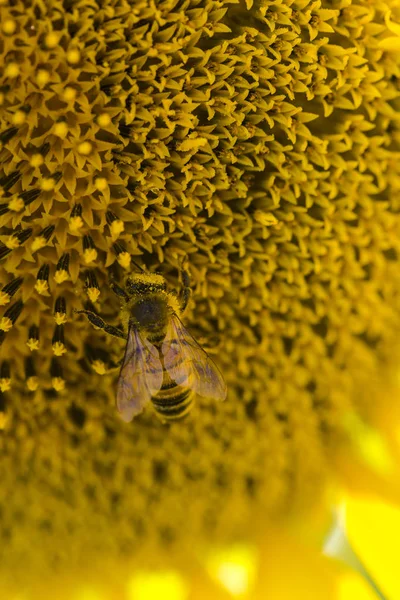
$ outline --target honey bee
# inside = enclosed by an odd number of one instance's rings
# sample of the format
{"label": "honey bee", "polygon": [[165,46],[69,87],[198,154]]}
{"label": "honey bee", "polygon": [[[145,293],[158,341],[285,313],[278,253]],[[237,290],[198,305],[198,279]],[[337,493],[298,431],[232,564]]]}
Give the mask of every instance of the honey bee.
{"label": "honey bee", "polygon": [[97,313],[86,310],[75,311],[84,314],[93,325],[102,329],[108,334],[127,340],[117,386],[117,408],[123,420],[129,423],[150,401],[157,415],[164,423],[185,418],[193,406],[195,395],[223,401],[226,396],[227,388],[221,373],[210,357],[186,329],[181,320],[181,316],[185,310],[191,295],[189,277],[186,271],[182,272],[182,288],[180,294],[167,290],[167,283],[162,275],[143,272],[128,276],[124,288],[114,283],[110,284],[114,293],[122,299],[121,316],[125,331],[105,323]]}

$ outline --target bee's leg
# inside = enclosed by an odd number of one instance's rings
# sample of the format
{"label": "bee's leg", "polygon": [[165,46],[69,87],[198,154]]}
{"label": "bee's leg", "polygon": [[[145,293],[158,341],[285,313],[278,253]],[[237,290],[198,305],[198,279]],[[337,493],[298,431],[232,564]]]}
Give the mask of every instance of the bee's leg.
{"label": "bee's leg", "polygon": [[129,300],[129,296],[128,295],[123,288],[121,288],[118,284],[113,281],[112,281],[110,285],[111,289],[118,297],[123,298],[126,302]]}
{"label": "bee's leg", "polygon": [[182,283],[182,287],[180,295],[181,309],[182,313],[184,312],[187,306],[191,296],[192,292],[190,285],[190,278],[188,273],[185,269],[181,271]]}
{"label": "bee's leg", "polygon": [[105,322],[100,316],[95,313],[91,311],[85,310],[74,310],[78,314],[86,314],[89,321],[95,326],[99,328],[104,330],[107,334],[127,340],[127,337],[123,331],[116,327],[110,325]]}

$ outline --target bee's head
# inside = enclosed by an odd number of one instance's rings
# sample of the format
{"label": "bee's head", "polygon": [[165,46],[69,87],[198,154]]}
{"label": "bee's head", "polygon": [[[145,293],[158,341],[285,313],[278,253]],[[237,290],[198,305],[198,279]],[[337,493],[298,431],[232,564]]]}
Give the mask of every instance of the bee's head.
{"label": "bee's head", "polygon": [[142,273],[127,278],[125,285],[127,293],[131,296],[140,296],[161,291],[166,291],[166,282],[162,275]]}

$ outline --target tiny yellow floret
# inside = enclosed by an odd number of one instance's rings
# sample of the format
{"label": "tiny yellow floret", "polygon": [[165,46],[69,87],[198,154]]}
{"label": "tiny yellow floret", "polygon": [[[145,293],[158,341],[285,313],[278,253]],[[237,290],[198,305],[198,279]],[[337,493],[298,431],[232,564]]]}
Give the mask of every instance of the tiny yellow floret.
{"label": "tiny yellow floret", "polygon": [[76,217],[71,217],[68,225],[71,233],[75,233],[80,229],[81,229],[83,225],[83,221],[81,217],[79,216],[74,216]]}
{"label": "tiny yellow floret", "polygon": [[0,391],[2,392],[6,392],[10,390],[11,386],[11,379],[9,378],[1,378],[0,381]]}
{"label": "tiny yellow floret", "polygon": [[45,178],[41,181],[40,186],[43,191],[50,191],[54,189],[56,184],[55,180],[54,179],[50,177],[51,178]]}
{"label": "tiny yellow floret", "polygon": [[22,125],[26,120],[27,116],[26,112],[25,112],[21,110],[17,110],[14,114],[12,118],[12,123],[17,126]]}
{"label": "tiny yellow floret", "polygon": [[59,342],[55,342],[52,346],[52,349],[55,356],[59,357],[66,353],[67,351],[64,344],[63,343],[58,341]]}
{"label": "tiny yellow floret", "polygon": [[41,295],[48,295],[48,288],[49,290],[48,282],[45,280],[38,280],[35,285],[35,290]]}
{"label": "tiny yellow floret", "polygon": [[[35,252],[42,248],[46,246],[47,243],[45,238],[42,236],[38,236],[38,237],[34,239],[31,245],[31,252]],[[40,282],[37,282],[37,283],[35,287],[37,289],[36,287]]]}
{"label": "tiny yellow floret", "polygon": [[42,155],[38,153],[34,153],[36,154],[33,154],[30,160],[30,165],[35,168],[39,167],[44,163],[44,159]]}
{"label": "tiny yellow floret", "polygon": [[88,156],[92,151],[92,147],[93,148],[91,143],[87,141],[85,141],[78,145],[78,153],[84,156]]}
{"label": "tiny yellow floret", "polygon": [[8,416],[6,413],[2,412],[0,414],[0,430],[4,430],[7,424],[8,420]]}
{"label": "tiny yellow floret", "polygon": [[17,196],[16,196],[9,201],[8,206],[9,209],[14,212],[21,212],[24,208],[25,205],[23,199]]}
{"label": "tiny yellow floret", "polygon": [[55,32],[51,32],[46,35],[45,40],[45,46],[50,49],[54,48],[58,45],[60,38],[59,34]]}
{"label": "tiny yellow floret", "polygon": [[3,32],[6,35],[11,35],[15,32],[17,25],[15,21],[11,19],[5,19],[1,27]]}
{"label": "tiny yellow floret", "polygon": [[107,127],[111,122],[111,117],[106,113],[102,113],[98,116],[97,121],[98,125],[103,128]]}
{"label": "tiny yellow floret", "polygon": [[65,388],[65,381],[60,377],[55,377],[53,378],[52,379],[52,386],[55,390],[59,392],[64,390]]}
{"label": "tiny yellow floret", "polygon": [[74,101],[77,95],[77,90],[74,88],[70,86],[67,86],[64,91],[63,98],[65,101],[69,102]]}
{"label": "tiny yellow floret", "polygon": [[100,360],[96,360],[91,363],[91,365],[92,367],[95,372],[100,375],[104,375],[106,372],[107,371],[106,366],[104,362]]}
{"label": "tiny yellow floret", "polygon": [[6,67],[4,71],[4,74],[6,78],[15,78],[19,76],[20,72],[20,67],[17,63],[13,62],[10,62]]}
{"label": "tiny yellow floret", "polygon": [[0,306],[3,306],[9,303],[11,298],[9,294],[3,291],[0,291]]}
{"label": "tiny yellow floret", "polygon": [[54,316],[55,321],[57,325],[62,325],[66,323],[68,319],[67,320],[67,316],[65,313],[57,312],[56,312]]}
{"label": "tiny yellow floret", "polygon": [[51,76],[49,72],[45,69],[39,69],[37,74],[36,77],[36,81],[39,86],[40,87],[44,87],[50,80]]}
{"label": "tiny yellow floret", "polygon": [[110,226],[111,234],[113,238],[117,238],[124,230],[124,223],[122,220],[116,219],[116,220],[112,222]]}
{"label": "tiny yellow floret", "polygon": [[39,340],[34,338],[30,338],[26,343],[27,346],[31,352],[34,351],[38,350],[40,345],[39,342]]}
{"label": "tiny yellow floret", "polygon": [[7,317],[2,317],[0,321],[0,330],[7,332],[12,328],[13,324],[13,322]]}
{"label": "tiny yellow floret", "polygon": [[77,49],[72,49],[67,52],[67,62],[72,65],[76,65],[80,62],[81,56],[80,51]]}
{"label": "tiny yellow floret", "polygon": [[88,264],[96,260],[97,258],[97,250],[94,248],[88,248],[84,250],[83,255],[84,260],[85,264]]}
{"label": "tiny yellow floret", "polygon": [[97,288],[91,287],[93,288],[88,288],[87,291],[88,296],[91,302],[94,303],[98,300],[100,294],[100,290]]}
{"label": "tiny yellow floret", "polygon": [[100,177],[95,180],[95,185],[96,189],[100,191],[104,191],[108,187],[108,183],[106,179],[107,178]]}
{"label": "tiny yellow floret", "polygon": [[18,237],[11,235],[13,236],[9,236],[5,243],[5,246],[10,249],[15,249],[20,246],[20,242],[18,238]]}
{"label": "tiny yellow floret", "polygon": [[27,379],[26,384],[29,391],[35,391],[37,390],[39,386],[38,377],[36,376],[32,376]]}
{"label": "tiny yellow floret", "polygon": [[54,125],[53,133],[58,137],[65,139],[68,133],[68,127],[66,123],[64,122],[59,122]]}
{"label": "tiny yellow floret", "polygon": [[125,269],[129,269],[130,267],[131,261],[131,257],[129,253],[127,252],[123,252],[119,254],[117,260],[121,267],[123,267]]}
{"label": "tiny yellow floret", "polygon": [[69,274],[66,270],[62,269],[61,269],[55,272],[54,279],[57,284],[60,284],[68,280],[69,278]]}

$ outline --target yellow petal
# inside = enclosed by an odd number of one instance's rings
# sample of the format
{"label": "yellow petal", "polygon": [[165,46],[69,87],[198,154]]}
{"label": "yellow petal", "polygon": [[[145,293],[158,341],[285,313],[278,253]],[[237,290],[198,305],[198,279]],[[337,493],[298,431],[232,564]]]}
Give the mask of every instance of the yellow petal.
{"label": "yellow petal", "polygon": [[361,495],[348,498],[346,502],[346,526],[348,538],[356,553],[373,579],[387,596],[392,599],[400,598],[399,556],[398,547],[398,541],[400,537],[400,509],[392,504],[374,499],[368,496]]}

